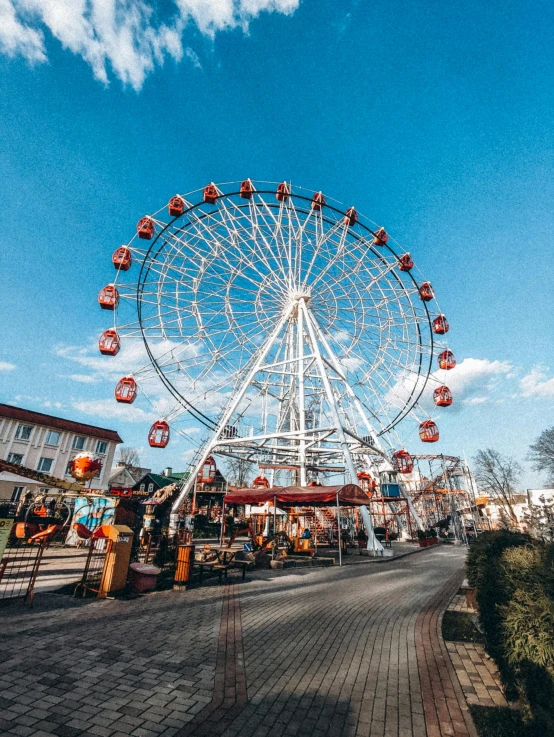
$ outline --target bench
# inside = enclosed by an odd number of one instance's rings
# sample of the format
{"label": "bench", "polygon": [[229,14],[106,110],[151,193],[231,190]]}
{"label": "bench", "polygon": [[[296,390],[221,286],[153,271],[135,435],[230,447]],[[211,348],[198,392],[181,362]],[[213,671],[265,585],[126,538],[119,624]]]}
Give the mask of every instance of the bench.
{"label": "bench", "polygon": [[204,569],[217,572],[218,576],[218,584],[221,585],[223,576],[226,581],[228,570],[235,567],[242,568],[242,580],[245,580],[246,573],[249,563],[248,561],[237,561],[233,560],[227,563],[219,563],[218,561],[202,562],[195,562],[193,570],[198,568],[200,572],[199,581],[201,584],[203,577]]}

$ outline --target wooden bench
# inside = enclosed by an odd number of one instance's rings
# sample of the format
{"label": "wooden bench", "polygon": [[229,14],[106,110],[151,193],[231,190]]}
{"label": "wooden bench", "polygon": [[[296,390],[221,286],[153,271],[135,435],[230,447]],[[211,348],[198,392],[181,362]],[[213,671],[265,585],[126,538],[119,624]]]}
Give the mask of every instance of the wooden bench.
{"label": "wooden bench", "polygon": [[204,562],[195,562],[193,567],[200,570],[199,582],[203,582],[203,574],[205,569],[212,571],[216,571],[218,575],[218,584],[221,585],[223,576],[227,580],[227,571],[233,567],[242,568],[242,580],[245,580],[246,572],[249,564],[248,561],[237,561],[233,560],[228,563],[220,563],[216,561]]}

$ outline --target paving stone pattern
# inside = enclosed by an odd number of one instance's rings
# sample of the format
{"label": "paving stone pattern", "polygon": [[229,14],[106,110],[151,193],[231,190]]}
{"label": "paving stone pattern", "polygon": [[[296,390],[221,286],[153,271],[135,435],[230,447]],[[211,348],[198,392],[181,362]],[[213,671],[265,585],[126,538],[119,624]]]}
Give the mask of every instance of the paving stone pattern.
{"label": "paving stone pattern", "polygon": [[[359,565],[341,569],[309,569],[290,573],[269,571],[250,574],[246,582],[179,593],[167,592],[128,602],[100,602],[83,607],[1,616],[0,647],[5,659],[0,663],[1,728],[8,737],[190,737],[216,735],[227,737],[276,737],[301,734],[306,737],[475,737],[461,709],[468,709],[444,644],[438,635],[441,611],[461,582],[465,550],[444,546],[382,565]],[[429,647],[434,660],[421,650]]]}
{"label": "paving stone pattern", "polygon": [[487,657],[484,647],[479,644],[455,642],[447,642],[446,645],[466,699],[468,703],[481,706],[494,706],[507,707],[508,705],[503,692],[497,667],[493,660]]}
{"label": "paving stone pattern", "polygon": [[[171,737],[211,700],[214,684],[222,594],[212,587],[184,593],[161,592],[133,601],[100,601],[82,606],[61,596],[46,595],[48,606],[43,611],[37,598],[36,610],[14,606],[0,611],[0,734],[9,737],[146,737]],[[69,608],[56,608],[63,602],[69,603]]]}
{"label": "paving stone pattern", "polygon": [[[456,677],[446,652],[439,649],[438,616],[461,582],[464,552],[450,548],[404,559],[378,568],[371,566],[290,574],[257,574],[249,585],[239,589],[248,702],[243,705],[231,700],[220,702],[216,711],[202,710],[179,736],[270,737],[301,734],[316,737],[417,737],[476,734],[466,723],[458,701],[451,691],[451,679]],[[420,686],[421,653],[417,653],[416,629],[419,621],[420,641],[426,631],[427,646],[439,650],[442,660],[438,686],[445,677],[449,683],[436,693]],[[447,698],[454,698],[457,720],[446,719],[442,713]],[[439,732],[427,731],[426,714],[431,718],[431,731],[437,725]],[[442,718],[436,718],[438,700]],[[422,609],[431,616],[421,618]],[[464,697],[457,683],[459,698]],[[435,603],[425,608],[431,598]]]}

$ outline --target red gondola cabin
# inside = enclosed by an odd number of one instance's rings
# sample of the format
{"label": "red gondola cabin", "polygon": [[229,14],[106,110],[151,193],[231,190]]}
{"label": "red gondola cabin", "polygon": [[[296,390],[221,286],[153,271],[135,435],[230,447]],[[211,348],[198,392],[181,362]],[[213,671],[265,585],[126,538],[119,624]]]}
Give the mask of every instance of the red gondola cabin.
{"label": "red gondola cabin", "polygon": [[452,394],[450,390],[447,386],[440,386],[435,389],[433,395],[434,401],[436,406],[443,407],[452,405],[453,398]]}
{"label": "red gondola cabin", "polygon": [[213,183],[208,185],[204,189],[204,202],[212,205],[216,203],[218,196],[218,191]]}
{"label": "red gondola cabin", "polygon": [[419,429],[419,435],[422,442],[431,443],[439,441],[439,431],[437,425],[431,420],[426,420],[420,424]]}
{"label": "red gondola cabin", "polygon": [[100,291],[98,295],[98,302],[103,310],[107,310],[114,311],[119,302],[119,294],[117,289],[114,284],[109,284]]}
{"label": "red gondola cabin", "polygon": [[112,256],[112,261],[116,270],[121,271],[128,271],[132,264],[132,257],[131,252],[126,246],[122,246],[115,250]]}
{"label": "red gondola cabin", "polygon": [[392,461],[394,469],[400,473],[407,474],[412,473],[414,466],[414,462],[412,457],[408,451],[402,449],[393,453]]}
{"label": "red gondola cabin", "polygon": [[358,214],[354,207],[349,207],[346,212],[344,221],[347,226],[354,226],[358,221]]}
{"label": "red gondola cabin", "polygon": [[123,377],[117,384],[115,390],[115,398],[117,402],[130,404],[133,403],[137,395],[137,385],[135,381],[132,377]]}
{"label": "red gondola cabin", "polygon": [[430,282],[425,282],[420,285],[419,290],[419,296],[421,300],[426,302],[431,301],[434,297],[434,292],[432,286]]}
{"label": "red gondola cabin", "polygon": [[387,242],[389,237],[385,229],[382,227],[375,232],[374,237],[373,244],[376,246],[384,246]]}
{"label": "red gondola cabin", "polygon": [[456,360],[453,354],[450,350],[446,350],[439,354],[438,358],[438,362],[439,368],[446,370],[450,370],[456,367]]}
{"label": "red gondola cabin", "polygon": [[449,324],[446,318],[442,313],[434,319],[432,324],[433,332],[440,335],[447,333],[449,330]]}
{"label": "red gondola cabin", "polygon": [[290,196],[290,192],[288,186],[286,182],[283,182],[278,185],[276,195],[278,201],[286,202]]}
{"label": "red gondola cabin", "polygon": [[199,472],[197,478],[197,483],[208,484],[212,484],[214,481],[216,476],[217,468],[214,458],[212,456],[208,456],[206,459],[202,468]]}
{"label": "red gondola cabin", "polygon": [[406,253],[399,258],[399,270],[405,272],[409,272],[414,266],[414,262],[409,253]]}
{"label": "red gondola cabin", "polygon": [[241,185],[240,190],[240,197],[244,199],[251,200],[254,189],[252,184],[250,180],[244,180]]}
{"label": "red gondola cabin", "polygon": [[141,218],[137,224],[137,233],[140,239],[144,239],[149,240],[153,238],[154,232],[154,222],[152,218],[148,216],[144,216],[146,217]]}
{"label": "red gondola cabin", "polygon": [[98,343],[100,354],[114,356],[120,351],[120,341],[117,332],[113,329],[106,330],[100,337]]}
{"label": "red gondola cabin", "polygon": [[311,204],[311,208],[315,211],[321,211],[322,207],[325,206],[326,202],[325,197],[321,191],[314,194]]}
{"label": "red gondola cabin", "polygon": [[268,479],[264,476],[259,476],[255,477],[252,483],[252,488],[269,488],[270,486]]}
{"label": "red gondola cabin", "polygon": [[168,444],[170,436],[170,429],[168,423],[162,420],[158,420],[152,425],[149,431],[148,438],[148,442],[151,447],[162,448],[166,447]]}
{"label": "red gondola cabin", "polygon": [[376,483],[370,473],[363,471],[357,473],[357,477],[359,485],[364,492],[369,496],[372,496],[374,492],[376,487]]}
{"label": "red gondola cabin", "polygon": [[168,205],[168,212],[171,217],[179,217],[183,214],[185,207],[185,202],[180,196],[176,195],[169,200]]}

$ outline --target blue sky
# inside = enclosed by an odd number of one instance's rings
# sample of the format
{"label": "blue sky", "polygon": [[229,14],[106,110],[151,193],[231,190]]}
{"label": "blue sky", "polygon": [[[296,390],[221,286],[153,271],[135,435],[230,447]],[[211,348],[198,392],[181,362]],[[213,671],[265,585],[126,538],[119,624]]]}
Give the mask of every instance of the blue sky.
{"label": "blue sky", "polygon": [[[128,11],[115,21],[90,0],[83,16],[69,0],[28,1],[6,0],[0,36],[2,268],[0,272],[4,337],[0,350],[0,400],[117,429],[128,444],[141,448],[143,461],[155,468],[182,466],[183,447],[177,442],[163,452],[148,450],[145,440],[149,419],[114,405],[112,377],[104,374],[93,347],[107,320],[95,303],[99,288],[112,278],[111,252],[130,238],[138,217],[163,205],[171,195],[215,181],[290,179],[308,188],[321,189],[384,225],[409,250],[434,288],[451,324],[449,341],[459,363],[450,383],[458,402],[441,416],[438,452],[473,455],[480,447],[493,447],[524,460],[529,442],[553,422],[554,393],[552,244],[554,239],[553,196],[553,68],[551,56],[554,10],[548,2],[473,2],[446,7],[439,2],[296,0],[231,0],[214,3],[188,0],[148,3],[158,11],[148,18],[142,2],[118,0]],[[537,485],[541,479],[527,468],[523,485]]]}

